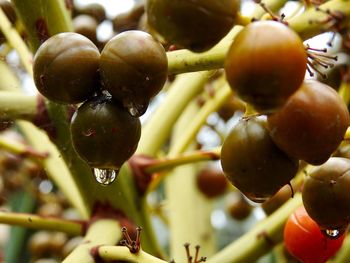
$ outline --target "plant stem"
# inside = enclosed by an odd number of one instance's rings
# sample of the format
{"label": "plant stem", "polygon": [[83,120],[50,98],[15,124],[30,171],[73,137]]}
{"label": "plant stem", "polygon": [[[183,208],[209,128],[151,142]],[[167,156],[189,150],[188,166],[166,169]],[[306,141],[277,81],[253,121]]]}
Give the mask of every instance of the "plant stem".
{"label": "plant stem", "polygon": [[209,263],[218,263],[241,262],[249,263],[254,262],[271,249],[276,244],[280,243],[283,239],[283,229],[286,221],[291,213],[302,204],[301,194],[297,193],[293,198],[288,201],[271,215],[260,222],[252,229],[240,238],[220,251],[207,261]]}
{"label": "plant stem", "polygon": [[17,92],[5,91],[0,91],[0,118],[4,120],[9,120],[19,119],[32,120],[38,113],[38,101],[37,96],[26,95]]}
{"label": "plant stem", "polygon": [[221,148],[222,147],[217,147],[217,148],[210,150],[201,150],[189,152],[176,156],[172,158],[161,158],[156,160],[155,162],[148,166],[145,166],[144,171],[147,173],[154,173],[162,171],[171,169],[180,165],[188,164],[197,162],[213,160],[217,160],[220,158]]}
{"label": "plant stem", "polygon": [[20,155],[24,157],[28,157],[33,159],[34,160],[40,160],[48,157],[48,153],[44,152],[39,152],[29,146],[24,144],[20,142],[9,138],[3,135],[0,135],[0,148],[17,155]]}
{"label": "plant stem", "polygon": [[153,156],[159,151],[169,137],[173,126],[176,121],[181,114],[183,110],[192,99],[197,95],[198,95],[207,81],[211,73],[209,72],[199,72],[195,73],[188,73],[177,76],[175,80],[162,103],[152,115],[143,128],[140,141],[138,146],[137,153],[141,153]]}
{"label": "plant stem", "polygon": [[331,263],[348,263],[350,256],[350,237],[348,233],[343,243],[341,248],[340,249],[337,253],[334,259],[331,260]]}
{"label": "plant stem", "polygon": [[181,137],[177,141],[176,145],[170,150],[168,156],[171,157],[175,156],[180,153],[184,152],[184,151],[189,145],[195,137],[198,132],[203,125],[206,121],[208,116],[213,112],[217,110],[228,98],[232,93],[230,88],[227,83],[220,87],[222,81],[218,81],[217,85],[221,88],[218,89],[213,97],[207,100],[207,101],[199,110],[195,117],[192,121],[190,126],[183,132]]}
{"label": "plant stem", "polygon": [[0,28],[7,40],[10,44],[17,52],[18,53],[23,65],[26,70],[31,76],[33,75],[32,68],[32,54],[29,52],[27,47],[24,42],[21,38],[16,30],[12,25],[5,14],[1,8],[0,10]]}
{"label": "plant stem", "polygon": [[142,250],[135,254],[130,253],[129,249],[127,247],[121,246],[102,246],[98,248],[98,253],[101,259],[105,261],[121,260],[129,262],[140,263],[138,262],[147,263],[169,263],[166,261],[162,260],[147,253]]}
{"label": "plant stem", "polygon": [[84,242],[75,249],[73,251],[66,259],[64,259],[62,263],[75,263],[79,262],[90,263],[94,263],[96,262],[91,253],[91,249],[98,246],[103,245],[115,245],[121,238],[121,229],[118,221],[110,219],[101,219],[94,222],[88,229],[87,233],[84,238]]}
{"label": "plant stem", "polygon": [[[171,256],[177,262],[187,262],[184,244],[189,242],[193,247],[200,244],[200,251],[202,255],[209,256],[215,252],[214,236],[211,234],[213,230],[210,223],[210,218],[213,207],[211,201],[199,192],[196,182],[196,178],[199,167],[197,165],[192,164],[178,167],[168,174],[165,181],[165,188],[167,201],[168,217],[170,235],[170,252]],[[172,138],[170,150],[178,145],[178,141],[182,136],[183,130],[189,126],[193,121],[194,117],[196,117],[199,106],[194,100],[186,109],[176,124]],[[193,145],[188,147],[193,148]]]}
{"label": "plant stem", "polygon": [[8,212],[0,212],[0,224],[6,224],[19,226],[34,229],[38,229],[56,231],[60,231],[72,235],[79,235],[83,234],[83,226],[82,222],[75,222],[67,220],[57,218],[53,218],[43,217],[31,214],[18,213]]}

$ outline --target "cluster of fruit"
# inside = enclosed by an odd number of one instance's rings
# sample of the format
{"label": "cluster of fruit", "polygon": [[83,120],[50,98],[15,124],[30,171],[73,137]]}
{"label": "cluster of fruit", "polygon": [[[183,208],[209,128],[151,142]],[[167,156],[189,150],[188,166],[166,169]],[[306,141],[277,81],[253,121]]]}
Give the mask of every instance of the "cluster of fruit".
{"label": "cluster of fruit", "polygon": [[147,109],[150,99],[160,91],[166,81],[167,73],[167,58],[164,48],[147,33],[135,30],[121,33],[117,35],[108,42],[100,54],[98,48],[88,39],[80,34],[67,32],[58,34],[50,38],[42,44],[35,55],[33,68],[35,84],[40,93],[52,101],[59,103],[73,104],[82,103],[71,119],[71,134],[74,148],[80,156],[91,166],[95,168],[118,170],[123,163],[135,152],[140,137],[141,129],[139,118]]}

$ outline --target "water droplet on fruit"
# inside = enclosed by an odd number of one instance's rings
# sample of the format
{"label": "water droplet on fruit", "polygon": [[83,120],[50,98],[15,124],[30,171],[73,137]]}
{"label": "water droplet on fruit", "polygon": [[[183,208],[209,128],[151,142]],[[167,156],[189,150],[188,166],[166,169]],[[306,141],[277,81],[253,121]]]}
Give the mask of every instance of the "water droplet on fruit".
{"label": "water droplet on fruit", "polygon": [[108,185],[112,183],[116,178],[118,174],[119,170],[108,169],[104,169],[94,168],[93,172],[95,177],[96,181],[103,185]]}
{"label": "water droplet on fruit", "polygon": [[328,238],[332,239],[336,239],[341,236],[342,232],[336,229],[327,229],[325,230],[321,230],[322,233]]}

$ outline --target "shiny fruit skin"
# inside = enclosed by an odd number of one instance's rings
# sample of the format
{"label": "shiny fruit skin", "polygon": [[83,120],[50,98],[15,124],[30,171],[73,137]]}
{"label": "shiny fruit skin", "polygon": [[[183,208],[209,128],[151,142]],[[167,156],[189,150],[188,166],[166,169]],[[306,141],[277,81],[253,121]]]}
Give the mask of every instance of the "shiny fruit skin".
{"label": "shiny fruit skin", "polygon": [[200,171],[196,178],[197,187],[205,196],[209,198],[213,198],[221,195],[226,191],[228,184],[228,182],[226,178],[223,173],[210,168],[208,168],[201,171]]}
{"label": "shiny fruit skin", "polygon": [[337,157],[331,157],[327,162],[320,166],[314,168],[305,179],[302,195],[303,202],[306,210],[312,219],[323,229],[337,229],[341,231],[345,229],[350,222],[350,160],[345,158]]}
{"label": "shiny fruit skin", "polygon": [[148,33],[136,30],[131,30],[120,33],[111,39],[105,46],[101,54],[100,66],[101,78],[105,89],[112,95],[115,100],[121,101],[124,107],[129,109],[133,108],[135,112],[131,112],[133,116],[141,116],[146,110],[150,99],[158,93],[162,89],[167,77],[167,58],[166,53],[162,45],[158,42]]}
{"label": "shiny fruit skin", "polygon": [[284,229],[284,242],[287,249],[290,253],[304,263],[324,263],[338,251],[342,245],[345,235],[343,234],[339,237],[335,239],[327,238],[321,231],[316,223],[308,215],[304,207],[300,206],[289,218]]}
{"label": "shiny fruit skin", "polygon": [[306,80],[297,92],[293,94],[279,111],[273,114],[268,116],[268,121],[271,137],[278,146],[289,155],[307,162],[314,165],[319,165],[325,162],[337,148],[341,142],[349,124],[349,114],[346,105],[336,92],[330,87],[324,84],[314,80]]}
{"label": "shiny fruit skin", "polygon": [[271,21],[258,21],[248,25],[241,30],[235,38],[227,54],[225,62],[225,70],[227,79],[232,89],[245,101],[249,103],[258,111],[262,113],[269,113],[274,111],[283,105],[287,98],[295,92],[302,83],[305,75],[307,60],[307,55],[302,41],[296,33],[282,23]]}
{"label": "shiny fruit skin", "polygon": [[298,169],[298,161],[289,157],[276,146],[271,139],[267,127],[266,120],[260,118],[253,117],[240,120],[224,141],[221,152],[221,164],[224,172],[229,181],[243,193],[249,199],[256,202],[262,202],[272,196],[283,186],[288,183],[295,175]]}
{"label": "shiny fruit skin", "polygon": [[72,104],[82,102],[92,96],[99,86],[99,82],[98,71],[100,55],[98,48],[87,38],[79,34],[70,32],[56,34],[50,38],[41,45],[35,54],[33,67],[34,79],[38,91],[47,98],[55,102]]}
{"label": "shiny fruit skin", "polygon": [[240,0],[222,0],[218,1],[206,0],[193,0],[189,1],[179,0],[147,0],[145,6],[149,24],[153,28],[166,40],[170,43],[196,52],[202,52],[211,48],[221,40],[230,30],[233,26],[240,7]]}
{"label": "shiny fruit skin", "polygon": [[139,119],[133,117],[123,108],[111,100],[111,97],[95,97],[81,105],[73,116],[71,123],[71,135],[74,148],[80,157],[88,163],[91,167],[105,169],[119,169],[121,166],[136,150],[141,133],[141,125]]}

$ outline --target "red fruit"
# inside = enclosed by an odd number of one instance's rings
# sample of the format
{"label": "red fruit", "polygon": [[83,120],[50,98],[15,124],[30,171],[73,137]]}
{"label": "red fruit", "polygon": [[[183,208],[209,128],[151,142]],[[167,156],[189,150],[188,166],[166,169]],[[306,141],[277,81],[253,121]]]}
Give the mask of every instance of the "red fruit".
{"label": "red fruit", "polygon": [[302,205],[289,217],[284,229],[284,239],[285,245],[289,252],[304,263],[325,263],[330,258],[335,255],[342,245],[345,235],[343,234],[336,238],[329,238],[322,233],[316,222],[311,219]]}

